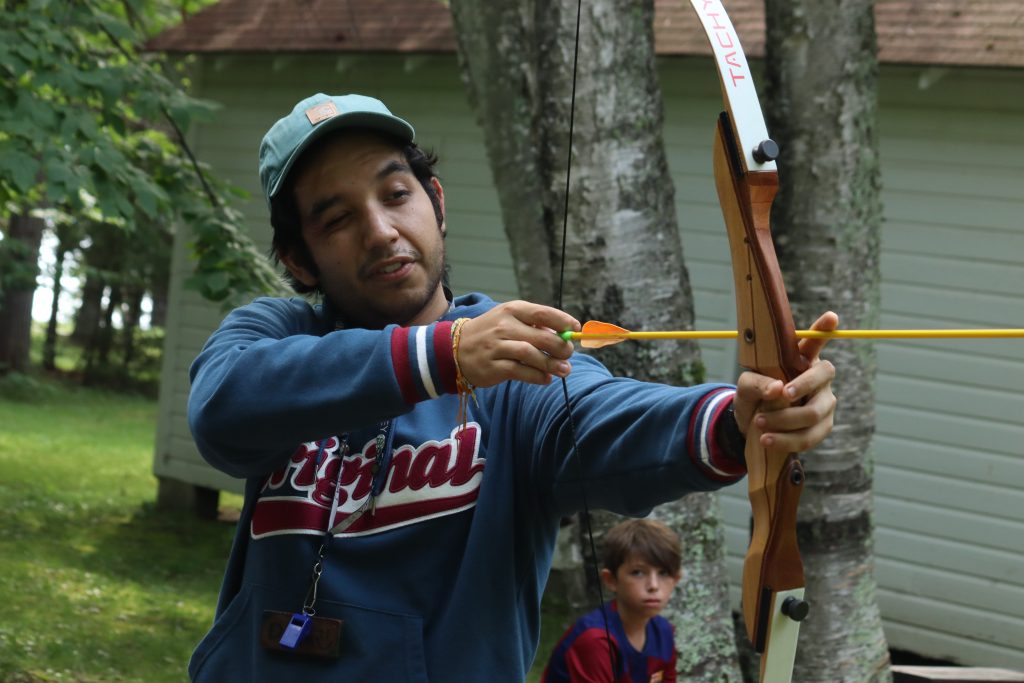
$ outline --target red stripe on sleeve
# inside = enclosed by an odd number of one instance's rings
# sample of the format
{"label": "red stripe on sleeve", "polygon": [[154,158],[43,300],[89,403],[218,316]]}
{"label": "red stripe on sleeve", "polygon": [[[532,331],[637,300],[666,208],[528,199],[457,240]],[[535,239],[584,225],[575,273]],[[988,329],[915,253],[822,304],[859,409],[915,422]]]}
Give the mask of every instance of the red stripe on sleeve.
{"label": "red stripe on sleeve", "polygon": [[453,353],[451,335],[452,321],[443,321],[435,324],[433,331],[433,338],[434,354],[437,365],[437,371],[442,385],[438,388],[446,393],[456,393],[456,371]]}
{"label": "red stripe on sleeve", "polygon": [[409,328],[397,327],[393,332],[391,338],[391,355],[396,378],[404,400],[409,405],[415,405],[420,399],[412,375],[412,371],[409,361]]}

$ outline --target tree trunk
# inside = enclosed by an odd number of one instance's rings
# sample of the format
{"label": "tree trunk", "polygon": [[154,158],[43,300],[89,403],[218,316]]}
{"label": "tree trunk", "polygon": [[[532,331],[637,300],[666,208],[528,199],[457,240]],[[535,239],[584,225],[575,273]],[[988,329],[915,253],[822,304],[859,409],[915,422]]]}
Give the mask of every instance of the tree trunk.
{"label": "tree trunk", "polygon": [[38,272],[38,256],[45,224],[42,219],[26,215],[14,215],[10,219],[5,239],[11,241],[4,247],[11,251],[12,272],[5,274],[0,305],[0,373],[11,371],[22,372],[28,369],[31,340],[32,307]]}
{"label": "tree trunk", "polygon": [[100,366],[105,368],[109,363],[109,356],[113,345],[114,333],[113,313],[121,307],[123,287],[119,284],[112,284],[109,290],[108,302],[104,312],[101,325],[97,332],[99,337],[96,346],[96,355]]}
{"label": "tree trunk", "polygon": [[152,283],[152,289],[150,293],[152,301],[152,310],[150,320],[150,326],[156,328],[162,328],[166,327],[169,298],[169,279],[165,277]]}
{"label": "tree trunk", "polygon": [[68,249],[64,241],[60,236],[58,232],[59,241],[55,253],[55,260],[52,291],[52,301],[49,319],[46,330],[42,362],[44,369],[51,371],[55,370],[55,361],[57,345],[57,331],[59,308],[59,300],[62,293],[62,280],[64,269],[64,263]]}
{"label": "tree trunk", "polygon": [[[814,0],[767,0],[766,81],[771,102],[769,128],[781,145],[780,174],[782,183],[773,214],[777,251],[787,279],[797,327],[805,326],[826,309],[837,310],[845,328],[876,328],[879,312],[880,175],[876,124],[878,71],[872,0],[821,3]],[[826,355],[840,369],[834,392],[841,398],[833,434],[813,453],[802,458],[808,475],[800,507],[798,534],[807,577],[807,594],[813,610],[802,626],[794,680],[832,682],[890,681],[888,652],[875,595],[872,532],[872,466],[869,448],[874,429],[875,351],[871,344],[846,342],[829,345]]]}
{"label": "tree trunk", "polygon": [[[635,328],[692,328],[692,297],[678,230],[673,191],[662,139],[662,102],[654,65],[652,1],[602,0],[584,4],[580,39],[562,307],[580,319],[600,319]],[[576,14],[576,0],[561,0],[542,3],[453,0],[452,7],[465,81],[484,132],[522,297],[543,302],[557,302],[570,118]],[[684,579],[676,590],[667,615],[676,623],[682,681],[739,681],[726,589],[723,534],[714,497],[701,493],[660,508],[655,514],[681,533],[686,551]],[[689,384],[705,378],[697,347],[691,344],[623,344],[600,351],[600,358],[615,374],[674,384]],[[604,514],[594,516],[596,542],[616,517]]]}
{"label": "tree trunk", "polygon": [[[75,324],[71,339],[75,342],[84,346],[89,344],[93,340],[100,323],[102,308],[103,295],[106,285],[105,279],[95,273],[87,273],[82,290],[81,302],[75,316]],[[85,252],[84,260],[90,266],[88,251]]]}
{"label": "tree trunk", "polygon": [[[564,128],[544,108],[546,96],[543,90],[553,85],[549,80],[561,80],[564,75],[539,72],[541,53],[560,43],[559,24],[549,27],[554,35],[542,37],[537,30],[538,16],[532,13],[530,3],[520,1],[452,0],[451,5],[464,81],[471,104],[485,133],[485,141],[512,255],[520,296],[541,303],[554,303],[556,295],[556,281],[551,274],[558,260],[555,242],[557,219],[561,214],[545,199],[555,168],[551,166],[553,136]],[[550,9],[562,9],[563,2],[551,2]],[[552,123],[556,131],[547,130]]]}
{"label": "tree trunk", "polygon": [[142,309],[142,302],[145,292],[139,287],[129,287],[126,299],[126,305],[123,310],[124,314],[121,343],[122,349],[122,366],[127,372],[134,358],[136,333],[139,327]]}

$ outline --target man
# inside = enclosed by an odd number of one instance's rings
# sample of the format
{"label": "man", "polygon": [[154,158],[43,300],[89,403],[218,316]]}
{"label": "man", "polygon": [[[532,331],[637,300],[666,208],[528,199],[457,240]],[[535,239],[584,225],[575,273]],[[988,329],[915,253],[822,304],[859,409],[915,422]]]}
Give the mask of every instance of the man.
{"label": "man", "polygon": [[[341,681],[522,682],[536,652],[540,603],[560,518],[578,509],[582,487],[593,506],[635,515],[694,490],[711,490],[743,476],[742,433],[753,418],[764,430],[763,443],[800,452],[820,442],[831,428],[833,368],[816,360],[821,343],[803,343],[802,352],[816,363],[788,385],[746,372],[735,392],[729,384],[678,388],[611,377],[605,368],[551,332],[581,327],[571,315],[523,301],[496,304],[481,293],[452,298],[444,284],[444,191],[433,171],[434,158],[413,144],[413,128],[372,97],[317,95],[300,102],[266,134],[260,149],[260,178],[271,209],[275,251],[297,291],[321,293],[324,303],[264,298],[229,314],[192,366],[189,420],[197,445],[209,463],[246,481],[245,502],[212,630],[194,652],[189,673],[197,681],[297,681],[319,676]],[[796,406],[754,416],[759,401],[784,396]],[[566,377],[573,404],[571,429],[561,389],[551,378]],[[823,330],[837,324],[831,313],[817,323]]]}

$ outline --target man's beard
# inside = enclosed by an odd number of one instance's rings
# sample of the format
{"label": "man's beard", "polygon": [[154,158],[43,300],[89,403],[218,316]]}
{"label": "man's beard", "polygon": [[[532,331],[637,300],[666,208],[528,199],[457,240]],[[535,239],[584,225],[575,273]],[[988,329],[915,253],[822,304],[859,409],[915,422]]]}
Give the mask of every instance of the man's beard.
{"label": "man's beard", "polygon": [[380,329],[389,324],[397,324],[405,327],[422,312],[430,303],[439,287],[444,287],[447,296],[449,289],[449,268],[445,245],[442,239],[439,245],[440,254],[428,259],[422,257],[419,251],[409,250],[374,256],[376,260],[393,257],[402,254],[412,255],[417,263],[424,264],[429,262],[439,264],[436,270],[428,270],[428,279],[419,296],[405,306],[389,309],[385,306],[374,306],[371,301],[359,311],[346,313],[348,307],[332,299],[329,293],[323,292],[324,298],[330,302],[339,323],[342,327],[363,327],[369,329]]}

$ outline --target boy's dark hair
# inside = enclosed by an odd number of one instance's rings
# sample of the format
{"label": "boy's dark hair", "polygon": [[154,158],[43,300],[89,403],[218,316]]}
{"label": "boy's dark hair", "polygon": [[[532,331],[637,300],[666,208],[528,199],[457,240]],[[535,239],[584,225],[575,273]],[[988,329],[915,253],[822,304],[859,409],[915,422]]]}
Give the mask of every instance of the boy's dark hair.
{"label": "boy's dark hair", "polygon": [[646,519],[630,519],[615,525],[606,533],[603,543],[603,566],[614,574],[631,554],[636,556],[650,565],[669,572],[674,576],[678,576],[681,570],[682,554],[681,542],[678,535],[667,526],[659,521]]}
{"label": "boy's dark hair", "polygon": [[[273,232],[270,256],[276,265],[280,264],[280,254],[289,254],[301,265],[316,276],[320,274],[302,237],[300,220],[294,193],[294,180],[310,159],[308,149],[297,161],[287,175],[279,191],[270,201],[270,220]],[[434,169],[439,159],[433,151],[422,149],[414,143],[407,143],[395,137],[372,130],[373,135],[389,140],[401,151],[412,171],[431,201],[439,228],[444,219],[441,209],[440,200],[430,180],[437,175]],[[301,294],[320,292],[318,287],[309,287],[297,279],[286,269],[285,278],[293,290]],[[351,134],[353,129],[344,129],[326,136],[318,146],[326,143],[336,136]]]}

